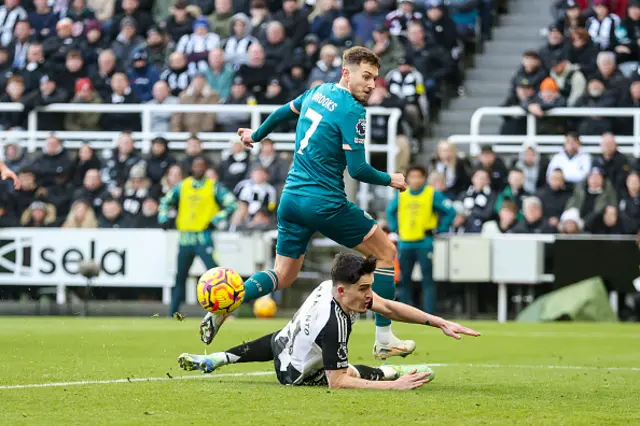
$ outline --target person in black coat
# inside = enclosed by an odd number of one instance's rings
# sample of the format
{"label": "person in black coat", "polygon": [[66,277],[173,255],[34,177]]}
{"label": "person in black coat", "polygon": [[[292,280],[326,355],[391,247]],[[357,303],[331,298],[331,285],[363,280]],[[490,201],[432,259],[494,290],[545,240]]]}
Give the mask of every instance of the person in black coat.
{"label": "person in black coat", "polygon": [[291,40],[293,47],[296,47],[302,45],[304,38],[309,32],[309,23],[306,11],[299,8],[297,2],[294,0],[284,0],[282,3],[282,10],[276,12],[273,18],[276,21],[280,22],[284,27],[287,39]]}
{"label": "person in black coat", "polygon": [[105,199],[102,205],[102,213],[99,218],[98,221],[99,228],[115,229],[118,228],[131,228],[133,224],[128,216],[123,212],[122,207],[117,199],[109,197],[110,198]]}
{"label": "person in black coat", "polygon": [[[140,113],[103,113],[100,118],[100,125],[103,130],[108,131],[136,131],[141,129]],[[108,97],[103,99],[105,104],[139,104],[139,101],[133,92],[130,86],[128,78],[124,73],[116,72],[111,79],[111,93]]]}
{"label": "person in black coat", "polygon": [[490,183],[492,190],[499,194],[499,193],[503,191],[507,183],[508,174],[508,170],[502,159],[498,158],[490,145],[483,145],[480,154],[478,157],[478,166],[488,171],[490,175]]}
{"label": "person in black coat", "polygon": [[595,74],[597,71],[596,61],[599,50],[597,46],[591,41],[591,37],[586,29],[582,28],[577,28],[572,35],[571,44],[568,48],[568,59],[570,63],[580,66],[581,72],[588,78]]}
{"label": "person in black coat", "polygon": [[194,16],[189,12],[188,7],[189,5],[187,0],[177,0],[170,9],[171,15],[166,19],[165,28],[167,32],[170,36],[174,43],[177,43],[183,35],[191,34],[193,31],[193,24],[195,20]]}
{"label": "person in black coat", "polygon": [[68,153],[62,145],[61,140],[54,136],[49,136],[46,141],[43,153],[39,158],[34,161],[33,167],[37,174],[39,185],[48,186],[55,184],[57,175],[63,174],[68,176],[72,174],[73,162]]}
{"label": "person in black coat", "polygon": [[218,174],[220,182],[228,189],[232,192],[239,182],[245,179],[248,174],[250,155],[240,140],[233,143],[231,149],[231,153],[228,158],[221,163]]}
{"label": "person in black coat", "polygon": [[74,188],[80,188],[83,184],[85,176],[88,170],[93,169],[100,170],[102,167],[100,160],[96,155],[94,150],[88,143],[84,143],[80,148],[73,167],[74,173],[72,179],[72,181]]}
{"label": "person in black coat", "polygon": [[640,175],[636,170],[628,175],[626,182],[626,192],[621,198],[619,206],[620,212],[630,219],[634,221],[640,230]]}
{"label": "person in black coat", "polygon": [[632,235],[638,233],[638,228],[636,223],[625,215],[620,213],[617,207],[613,205],[610,205],[605,208],[603,212],[593,216],[585,222],[585,230],[594,234],[607,235]]}
{"label": "person in black coat", "polygon": [[86,44],[84,39],[73,37],[72,32],[73,22],[68,18],[64,18],[57,23],[56,28],[57,35],[49,37],[43,41],[44,54],[47,62],[48,70],[55,72],[61,71],[64,67],[67,53],[72,50],[86,51]]}
{"label": "person in black coat", "polygon": [[527,197],[523,203],[523,210],[524,218],[517,223],[512,229],[511,232],[517,234],[538,234],[542,233],[547,234],[552,233],[556,233],[556,229],[548,224],[543,215],[543,206],[541,200],[536,197]]}
{"label": "person in black coat", "polygon": [[91,168],[87,170],[84,176],[84,179],[81,187],[75,190],[72,201],[74,202],[78,200],[86,200],[93,208],[97,217],[100,214],[103,202],[110,194],[106,185],[102,183],[100,176],[100,170]]}
{"label": "person in black coat", "polygon": [[68,52],[66,57],[64,69],[56,75],[56,81],[59,87],[65,90],[69,94],[73,94],[75,91],[75,82],[79,79],[88,77],[88,67],[85,66],[85,62],[81,52],[77,50],[73,50]]}
{"label": "person in black coat", "polygon": [[177,162],[169,153],[168,148],[168,140],[162,137],[155,137],[152,141],[150,154],[146,161],[147,166],[146,173],[152,184],[155,185],[159,183],[169,167]]}
{"label": "person in black coat", "polygon": [[[614,90],[608,90],[603,82],[596,77],[592,77],[589,81],[587,87],[587,93],[577,100],[575,107],[592,108],[612,108],[616,106],[618,101]],[[578,129],[579,134],[601,134],[613,130],[613,119],[610,117],[585,117],[580,122]]]}
{"label": "person in black coat", "polygon": [[445,178],[446,191],[444,193],[447,197],[454,200],[458,198],[459,194],[466,190],[471,183],[468,171],[464,159],[458,157],[455,147],[453,144],[443,139],[438,145],[436,149],[436,155],[431,161],[429,169],[429,173],[436,171],[442,173]]}
{"label": "person in black coat", "polygon": [[522,65],[511,80],[511,86],[510,95],[515,96],[517,86],[524,80],[528,81],[533,88],[535,93],[539,91],[541,82],[548,76],[548,72],[542,64],[540,57],[535,51],[530,50],[524,52],[522,58]]}
{"label": "person in black coat", "polygon": [[23,78],[25,89],[25,93],[28,93],[34,90],[38,89],[40,80],[43,75],[46,74],[46,67],[43,46],[39,43],[31,43],[27,50],[27,63],[24,69],[19,72],[19,75]]}
{"label": "person in black coat", "polygon": [[607,178],[613,185],[619,199],[626,191],[626,181],[630,168],[629,162],[627,157],[619,151],[614,135],[610,132],[602,133],[600,144],[601,152],[593,157],[593,165],[603,169]]}
{"label": "person in black coat", "polygon": [[153,229],[159,229],[163,227],[158,222],[158,202],[153,196],[149,195],[144,200],[142,204],[141,213],[135,218],[134,225],[135,228]]}
{"label": "person in black coat", "polygon": [[102,171],[102,179],[108,186],[109,189],[113,194],[114,190],[123,188],[130,175],[131,169],[141,161],[140,156],[134,151],[134,141],[130,133],[124,131],[118,138],[118,144],[117,148],[113,150],[111,157],[105,163],[105,167]]}
{"label": "person in black coat", "polygon": [[[24,98],[25,88],[23,80],[20,76],[13,76],[7,81],[6,93],[0,96],[0,102],[5,103],[11,102],[22,103]],[[3,129],[8,130],[14,128],[21,128],[26,129],[27,125],[27,114],[23,111],[2,111],[0,114],[0,125]]]}
{"label": "person in black coat", "polygon": [[22,214],[31,204],[36,198],[36,193],[38,189],[35,171],[30,167],[25,167],[19,171],[18,175],[20,182],[20,189],[14,191],[11,198],[15,213],[19,218]]}
{"label": "person in black coat", "polygon": [[[27,114],[38,107],[44,106],[55,103],[66,103],[70,98],[69,94],[63,88],[58,88],[56,83],[52,76],[46,74],[41,77],[39,90],[36,91],[24,97],[22,101],[24,108],[24,113]],[[38,113],[38,128],[41,130],[63,130],[64,113]]]}
{"label": "person in black coat", "polygon": [[546,70],[551,70],[553,58],[567,50],[565,43],[564,35],[556,24],[551,24],[548,28],[547,43],[538,50],[538,54]]}
{"label": "person in black coat", "polygon": [[10,199],[0,198],[0,228],[19,227],[20,225],[17,217],[13,211]]}
{"label": "person in black coat", "polygon": [[564,179],[564,175],[561,169],[555,169],[550,174],[547,181],[547,185],[539,190],[536,195],[541,201],[543,205],[543,218],[548,221],[550,226],[557,226],[567,203],[571,196],[573,191],[567,187]]}
{"label": "person in black coat", "polygon": [[102,100],[110,99],[112,91],[111,86],[111,80],[114,75],[119,72],[125,72],[118,65],[117,59],[113,51],[109,49],[102,51],[98,57],[97,67],[90,72],[89,77],[92,82],[94,87],[98,92]]}
{"label": "person in black coat", "polygon": [[494,211],[494,207],[498,193],[492,190],[490,183],[490,174],[488,170],[480,168],[474,172],[471,180],[472,183],[467,190],[459,195],[457,203],[461,203],[459,208],[463,211],[463,215],[465,219],[462,227],[465,233],[481,233],[482,225],[486,222],[493,219],[495,215]]}

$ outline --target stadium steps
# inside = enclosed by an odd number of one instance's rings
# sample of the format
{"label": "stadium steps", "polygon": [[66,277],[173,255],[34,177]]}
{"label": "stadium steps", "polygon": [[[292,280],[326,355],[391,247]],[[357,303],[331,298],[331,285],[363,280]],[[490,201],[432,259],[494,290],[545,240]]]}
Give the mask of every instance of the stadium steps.
{"label": "stadium steps", "polygon": [[[493,40],[486,42],[482,53],[477,55],[474,60],[474,68],[466,70],[465,85],[465,96],[452,99],[448,107],[441,112],[439,122],[433,125],[432,139],[428,145],[423,160],[433,152],[437,141],[453,134],[470,134],[469,121],[474,111],[483,106],[499,106],[505,99],[510,86],[510,82],[520,63],[522,52],[528,49],[537,49],[546,42],[539,31],[552,21],[550,12],[554,0],[510,0],[509,14],[500,18],[499,26],[493,30]],[[481,123],[481,132],[497,134],[502,120],[498,117],[486,117]],[[460,146],[460,150],[467,151],[466,146]]]}

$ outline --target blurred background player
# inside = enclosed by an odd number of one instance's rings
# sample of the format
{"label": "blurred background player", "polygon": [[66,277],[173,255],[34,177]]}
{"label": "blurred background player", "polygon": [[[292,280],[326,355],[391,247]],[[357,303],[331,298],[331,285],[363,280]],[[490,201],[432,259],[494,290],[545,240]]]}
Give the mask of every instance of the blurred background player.
{"label": "blurred background player", "polygon": [[[281,330],[225,351],[202,356],[183,353],[177,360],[184,370],[199,370],[209,373],[224,365],[236,363],[273,361],[279,383],[286,385],[327,385],[332,388],[379,389],[407,390],[419,387],[433,379],[433,373],[427,365],[401,366],[384,365],[379,368],[348,364],[348,343],[353,325],[362,313],[371,310],[398,321],[440,328],[446,335],[460,340],[460,335],[479,336],[478,332],[401,303],[384,299],[372,291],[376,261],[374,256],[363,257],[356,254],[344,252],[336,255],[331,272],[331,280],[324,281],[312,292],[290,322]],[[310,323],[308,318],[315,318]]]}
{"label": "blurred background player", "polygon": [[387,213],[390,229],[399,234],[398,249],[399,263],[401,275],[399,300],[407,304],[419,305],[413,301],[413,289],[411,277],[416,261],[420,266],[422,277],[422,308],[425,312],[434,313],[436,308],[436,290],[432,275],[433,238],[435,234],[447,232],[451,226],[456,215],[452,202],[443,194],[430,185],[426,184],[426,169],[418,164],[409,168],[407,175],[408,190],[396,195],[387,208]]}
{"label": "blurred background player", "polygon": [[[376,170],[366,162],[364,147],[366,128],[366,115],[364,107],[375,86],[379,71],[379,58],[370,49],[355,47],[345,51],[342,63],[342,77],[339,83],[327,83],[316,86],[274,112],[257,130],[239,128],[238,133],[246,145],[263,140],[280,124],[299,117],[296,132],[296,142],[293,166],[288,176],[278,210],[278,236],[274,269],[258,272],[245,282],[246,292],[244,301],[249,302],[276,290],[289,287],[300,272],[311,236],[317,232],[349,248],[353,248],[365,255],[374,254],[380,263],[375,273],[374,291],[384,298],[393,299],[395,294],[393,261],[397,250],[374,220],[358,206],[347,200],[344,188],[344,171],[346,167],[353,178],[365,183],[392,187],[403,191],[407,188],[404,176],[398,173],[392,175]],[[415,351],[415,342],[399,340],[392,332],[390,320],[376,313],[376,339],[373,355],[380,359],[398,355],[405,356]],[[201,325],[202,342],[210,343],[226,318],[221,315],[207,315]]]}
{"label": "blurred background player", "polygon": [[179,311],[180,303],[184,300],[186,280],[194,259],[196,255],[201,258],[207,269],[217,267],[214,257],[214,248],[212,236],[212,229],[222,222],[229,220],[236,208],[236,200],[232,193],[212,179],[204,177],[208,166],[204,157],[197,156],[192,160],[191,171],[192,175],[176,185],[161,199],[159,210],[158,221],[161,225],[169,222],[169,211],[172,206],[177,205],[176,229],[180,232],[175,284],[172,291],[170,316]]}

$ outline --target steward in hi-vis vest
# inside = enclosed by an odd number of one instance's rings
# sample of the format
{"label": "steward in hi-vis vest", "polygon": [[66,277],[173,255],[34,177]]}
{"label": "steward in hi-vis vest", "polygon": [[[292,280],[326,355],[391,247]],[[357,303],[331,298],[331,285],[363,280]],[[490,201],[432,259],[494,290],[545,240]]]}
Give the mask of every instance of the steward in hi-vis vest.
{"label": "steward in hi-vis vest", "polygon": [[443,233],[448,231],[455,217],[456,213],[450,200],[443,194],[426,184],[426,170],[421,166],[411,166],[407,173],[407,181],[409,188],[404,192],[397,194],[387,208],[387,216],[390,229],[398,234],[398,253],[400,269],[400,283],[399,300],[410,305],[419,306],[413,295],[414,291],[411,279],[412,272],[416,262],[420,265],[422,276],[422,309],[427,312],[434,313],[436,305],[436,298],[435,285],[432,278],[432,266],[433,236],[437,233]]}
{"label": "steward in hi-vis vest", "polygon": [[176,229],[180,232],[175,286],[172,292],[170,315],[175,314],[179,309],[180,303],[184,300],[186,280],[195,256],[200,257],[208,270],[217,266],[214,257],[214,249],[212,231],[218,224],[229,219],[236,209],[236,200],[232,193],[215,180],[205,177],[207,166],[206,160],[202,157],[195,157],[192,162],[192,176],[187,178],[172,188],[160,202],[158,220],[161,225],[168,222],[168,213],[171,206],[177,205]]}

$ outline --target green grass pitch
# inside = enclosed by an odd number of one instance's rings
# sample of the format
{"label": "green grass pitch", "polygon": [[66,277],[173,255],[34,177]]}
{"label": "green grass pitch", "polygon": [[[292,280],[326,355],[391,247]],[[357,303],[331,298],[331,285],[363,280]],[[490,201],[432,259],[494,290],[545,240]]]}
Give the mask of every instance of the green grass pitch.
{"label": "green grass pitch", "polygon": [[[484,322],[468,323],[484,333],[481,338],[458,341],[444,337],[439,330],[418,326],[394,324],[397,335],[417,340],[418,348],[415,354],[405,359],[391,359],[395,363],[430,363],[436,372],[435,382],[410,392],[337,390],[279,386],[269,363],[228,366],[211,375],[182,372],[175,361],[179,353],[205,351],[197,336],[198,318],[188,318],[182,322],[160,318],[25,318],[3,317],[0,321],[0,425],[81,425],[112,424],[133,425],[294,425],[489,424],[581,424],[624,425],[640,424],[640,326],[625,324],[499,324]],[[279,329],[283,321],[235,320],[227,323],[210,349],[220,350]],[[377,365],[371,354],[374,326],[363,320],[354,327],[349,350],[350,362]],[[40,387],[16,387],[22,385],[88,381],[90,383]],[[152,381],[137,381],[146,378],[156,378]]]}

